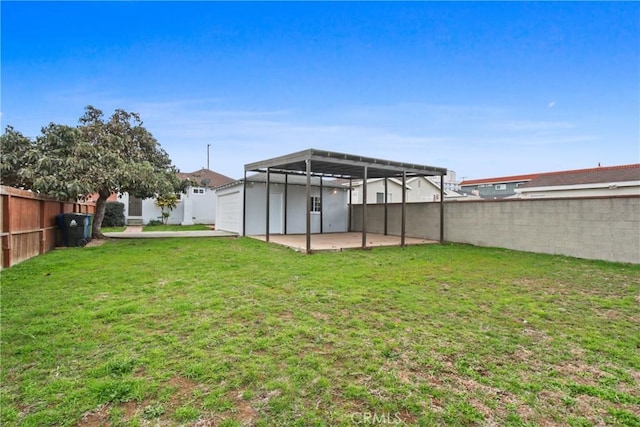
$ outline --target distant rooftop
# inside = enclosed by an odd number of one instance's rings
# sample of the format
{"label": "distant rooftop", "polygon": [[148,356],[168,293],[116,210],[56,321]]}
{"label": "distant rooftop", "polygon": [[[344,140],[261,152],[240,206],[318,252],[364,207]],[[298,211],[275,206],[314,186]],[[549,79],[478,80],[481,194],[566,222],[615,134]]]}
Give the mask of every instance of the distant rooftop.
{"label": "distant rooftop", "polygon": [[534,180],[536,186],[584,184],[613,181],[623,181],[636,180],[640,179],[640,164],[630,164],[626,165],[610,166],[583,169],[548,172],[508,176],[461,181],[460,186],[465,186],[483,184],[491,184],[517,182],[527,182],[520,187],[534,186],[534,184],[529,185],[528,182]]}
{"label": "distant rooftop", "polygon": [[212,188],[221,186],[229,183],[234,181],[234,179],[211,170],[210,169],[202,168],[202,169],[189,173],[178,173],[179,179],[189,179],[193,180],[198,183],[199,186]]}
{"label": "distant rooftop", "polygon": [[569,171],[554,172],[541,174],[530,181],[520,186],[520,188],[543,187],[567,185],[577,185],[601,183],[609,183],[635,181],[640,181],[640,164],[625,165],[608,167],[602,167]]}

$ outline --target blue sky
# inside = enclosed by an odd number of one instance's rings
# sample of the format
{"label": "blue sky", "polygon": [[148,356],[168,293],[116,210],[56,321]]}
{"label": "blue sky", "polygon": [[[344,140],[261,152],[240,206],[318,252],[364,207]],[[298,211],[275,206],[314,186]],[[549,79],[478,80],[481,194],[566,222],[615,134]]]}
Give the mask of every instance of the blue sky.
{"label": "blue sky", "polygon": [[444,167],[467,179],[640,162],[640,2],[582,3],[470,3],[258,2],[1,2],[1,121],[32,137],[48,122],[75,125],[89,103],[109,114],[118,108],[140,113],[145,124],[184,173],[206,166],[207,144],[211,144],[210,168],[232,177],[242,177],[244,164],[309,148],[314,148]]}

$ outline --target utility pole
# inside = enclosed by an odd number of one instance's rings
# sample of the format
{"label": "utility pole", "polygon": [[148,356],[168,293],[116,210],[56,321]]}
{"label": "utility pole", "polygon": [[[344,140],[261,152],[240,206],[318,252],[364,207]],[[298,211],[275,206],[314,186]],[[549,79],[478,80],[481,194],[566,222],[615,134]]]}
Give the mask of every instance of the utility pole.
{"label": "utility pole", "polygon": [[209,148],[211,144],[207,144],[207,169],[210,169],[209,156]]}

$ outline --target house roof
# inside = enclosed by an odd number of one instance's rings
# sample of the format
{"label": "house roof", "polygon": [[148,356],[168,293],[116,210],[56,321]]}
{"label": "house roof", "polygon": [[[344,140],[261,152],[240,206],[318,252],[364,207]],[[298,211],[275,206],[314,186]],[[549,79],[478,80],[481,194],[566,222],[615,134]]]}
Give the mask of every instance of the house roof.
{"label": "house roof", "polygon": [[466,186],[482,184],[494,184],[516,182],[527,182],[518,188],[545,186],[583,184],[614,181],[626,181],[639,179],[637,176],[640,164],[631,164],[615,166],[582,169],[518,175],[470,180],[466,180],[460,183],[460,186]]}
{"label": "house roof", "polygon": [[553,186],[594,184],[599,183],[610,183],[632,181],[640,181],[640,164],[631,164],[616,166],[554,172],[541,174],[525,184],[519,187],[521,188],[546,187]]}
{"label": "house roof", "polygon": [[212,188],[221,186],[229,183],[234,181],[234,179],[218,173],[209,169],[203,168],[197,171],[189,173],[178,173],[178,177],[181,179],[190,179],[195,180],[198,184],[200,186]]}
{"label": "house roof", "polygon": [[407,183],[409,184],[421,178],[428,182],[430,184],[438,188],[440,188],[440,186],[439,179],[434,177],[415,177],[407,179]]}
{"label": "house roof", "polygon": [[306,174],[307,162],[309,162],[311,175],[316,175],[349,178],[365,178],[364,170],[367,170],[366,178],[400,177],[404,172],[407,176],[426,175],[444,175],[448,172],[446,168],[406,163],[347,154],[314,149],[308,149],[302,151],[262,161],[246,164],[245,171],[263,172],[269,169],[274,172]]}

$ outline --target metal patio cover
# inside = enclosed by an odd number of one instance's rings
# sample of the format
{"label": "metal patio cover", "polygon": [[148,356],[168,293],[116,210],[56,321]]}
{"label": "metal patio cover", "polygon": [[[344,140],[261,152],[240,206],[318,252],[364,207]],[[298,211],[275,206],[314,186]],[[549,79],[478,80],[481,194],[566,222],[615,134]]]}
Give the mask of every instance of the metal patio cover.
{"label": "metal patio cover", "polygon": [[362,179],[365,178],[365,167],[367,168],[366,178],[378,178],[401,177],[403,173],[407,176],[442,176],[447,174],[447,168],[406,163],[314,149],[308,149],[302,151],[266,160],[245,164],[245,171],[259,171],[263,172],[267,170],[278,173],[306,174],[307,170],[306,162],[310,160],[310,171],[312,175]]}
{"label": "metal patio cover", "polygon": [[[406,178],[410,176],[440,176],[440,238],[442,242],[444,233],[443,222],[443,178],[447,172],[446,168],[405,163],[314,149],[308,149],[302,151],[262,161],[246,164],[245,171],[244,186],[247,181],[247,172],[266,172],[266,214],[265,229],[266,241],[269,242],[269,191],[270,173],[276,173],[302,175],[306,175],[306,197],[307,201],[306,218],[306,252],[311,254],[311,176],[326,176],[350,179],[363,179],[362,234],[362,249],[367,247],[366,236],[367,180],[373,178],[382,178],[401,177],[404,189],[406,185]],[[401,246],[405,245],[406,199],[406,189],[403,193],[402,203]],[[243,230],[246,230],[246,188],[243,192],[244,201],[243,206]],[[385,198],[385,225],[386,223],[386,207],[387,203]]]}

